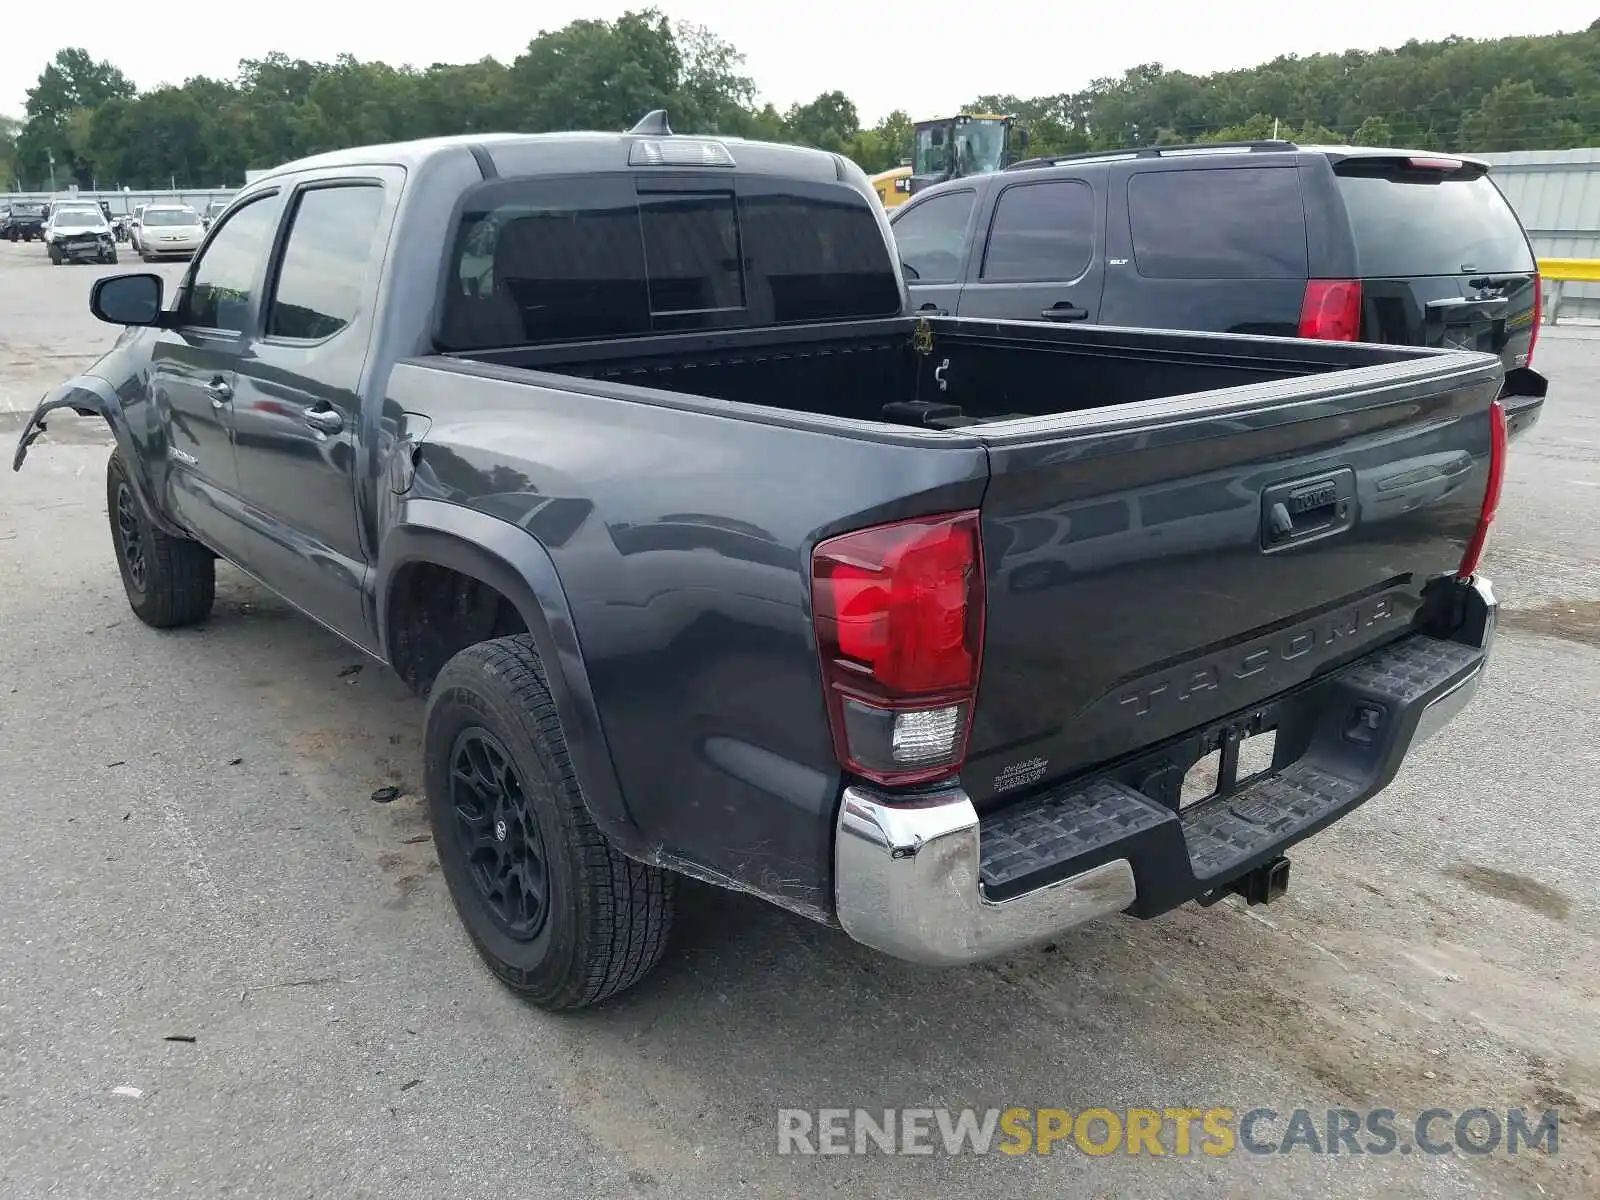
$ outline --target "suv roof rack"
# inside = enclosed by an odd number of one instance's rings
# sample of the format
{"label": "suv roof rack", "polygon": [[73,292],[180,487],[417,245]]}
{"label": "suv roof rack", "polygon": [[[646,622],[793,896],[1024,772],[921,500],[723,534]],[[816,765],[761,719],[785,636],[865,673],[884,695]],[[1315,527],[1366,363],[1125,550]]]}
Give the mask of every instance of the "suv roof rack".
{"label": "suv roof rack", "polygon": [[1114,161],[1171,156],[1196,156],[1215,153],[1293,152],[1301,147],[1288,140],[1264,139],[1256,140],[1197,143],[1082,152],[1072,154],[1034,158],[1020,161],[1004,168],[1009,171],[1041,168],[1075,162]]}

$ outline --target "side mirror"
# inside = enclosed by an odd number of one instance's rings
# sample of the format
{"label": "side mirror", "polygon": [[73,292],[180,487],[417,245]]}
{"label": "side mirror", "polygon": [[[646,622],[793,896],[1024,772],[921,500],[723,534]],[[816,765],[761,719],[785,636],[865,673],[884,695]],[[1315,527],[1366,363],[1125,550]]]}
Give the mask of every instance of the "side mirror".
{"label": "side mirror", "polygon": [[1018,150],[1024,152],[1029,148],[1030,140],[1029,130],[1023,129],[1016,130],[1016,138]]}
{"label": "side mirror", "polygon": [[98,280],[92,287],[89,306],[92,314],[101,321],[118,326],[154,326],[162,323],[163,278],[156,273],[116,275]]}

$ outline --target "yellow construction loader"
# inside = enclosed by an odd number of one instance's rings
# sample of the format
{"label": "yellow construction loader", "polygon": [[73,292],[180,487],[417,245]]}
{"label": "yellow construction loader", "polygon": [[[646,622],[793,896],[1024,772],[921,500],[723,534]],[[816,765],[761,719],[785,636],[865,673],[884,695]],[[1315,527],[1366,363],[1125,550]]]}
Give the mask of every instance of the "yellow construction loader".
{"label": "yellow construction loader", "polygon": [[1028,131],[1015,127],[1015,117],[990,114],[966,114],[919,122],[914,127],[912,162],[872,176],[872,185],[886,208],[896,207],[927,186],[950,179],[996,171],[1021,157],[1028,144]]}

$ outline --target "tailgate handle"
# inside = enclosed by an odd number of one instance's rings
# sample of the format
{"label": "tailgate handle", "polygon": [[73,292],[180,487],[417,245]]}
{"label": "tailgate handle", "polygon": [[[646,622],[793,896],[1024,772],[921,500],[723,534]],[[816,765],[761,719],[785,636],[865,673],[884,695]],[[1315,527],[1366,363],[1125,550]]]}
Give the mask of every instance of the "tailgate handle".
{"label": "tailgate handle", "polygon": [[1285,482],[1266,489],[1262,493],[1261,548],[1267,553],[1341,533],[1352,527],[1355,521],[1355,473],[1351,468],[1344,469],[1310,478]]}

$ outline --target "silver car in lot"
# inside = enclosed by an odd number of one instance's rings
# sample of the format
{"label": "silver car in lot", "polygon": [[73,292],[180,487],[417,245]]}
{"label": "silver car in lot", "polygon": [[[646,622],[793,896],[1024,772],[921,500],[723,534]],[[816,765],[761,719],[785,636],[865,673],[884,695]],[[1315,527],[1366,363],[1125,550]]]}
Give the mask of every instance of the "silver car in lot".
{"label": "silver car in lot", "polygon": [[186,205],[152,205],[145,207],[138,221],[137,250],[144,261],[170,256],[192,256],[203,240],[206,231],[200,215],[195,209]]}

